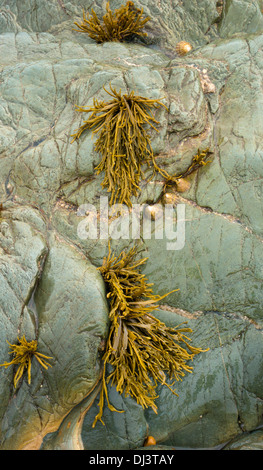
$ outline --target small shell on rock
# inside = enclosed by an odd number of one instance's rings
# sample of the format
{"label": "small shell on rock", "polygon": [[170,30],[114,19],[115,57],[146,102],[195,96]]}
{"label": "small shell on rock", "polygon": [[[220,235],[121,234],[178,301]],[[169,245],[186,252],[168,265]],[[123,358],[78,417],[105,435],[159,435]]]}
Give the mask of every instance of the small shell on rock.
{"label": "small shell on rock", "polygon": [[184,41],[180,41],[176,46],[176,51],[178,55],[182,56],[186,54],[192,50],[192,47],[190,43]]}
{"label": "small shell on rock", "polygon": [[183,178],[179,178],[176,182],[176,190],[179,192],[185,192],[190,189],[191,184],[190,183],[187,179]]}
{"label": "small shell on rock", "polygon": [[154,437],[152,436],[148,436],[145,441],[144,444],[144,446],[147,446],[156,445],[156,441]]}
{"label": "small shell on rock", "polygon": [[157,220],[161,217],[163,216],[163,210],[161,204],[157,204],[153,205],[147,205],[144,210],[144,215],[145,213],[146,218],[153,220]]}
{"label": "small shell on rock", "polygon": [[6,236],[9,228],[9,224],[7,222],[3,221],[2,223],[1,221],[0,228],[0,232],[5,236]]}
{"label": "small shell on rock", "polygon": [[202,88],[204,93],[215,93],[216,89],[215,85],[211,81],[207,73],[207,69],[203,69],[200,75]]}
{"label": "small shell on rock", "polygon": [[168,193],[168,192],[164,194],[162,198],[162,202],[164,205],[169,204],[176,204],[178,200],[178,197],[173,193]]}

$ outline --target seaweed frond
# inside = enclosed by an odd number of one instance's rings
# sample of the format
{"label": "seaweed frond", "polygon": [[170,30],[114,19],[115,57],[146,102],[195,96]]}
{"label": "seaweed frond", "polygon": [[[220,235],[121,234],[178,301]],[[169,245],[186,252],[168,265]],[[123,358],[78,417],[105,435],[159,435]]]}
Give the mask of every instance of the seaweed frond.
{"label": "seaweed frond", "polygon": [[100,21],[92,8],[91,12],[91,16],[88,12],[86,16],[83,9],[83,20],[81,23],[75,22],[73,23],[80,29],[73,29],[73,30],[87,33],[88,35],[98,43],[108,42],[109,41],[122,42],[129,39],[133,36],[147,36],[147,33],[140,31],[150,19],[150,17],[143,18],[143,9],[136,8],[131,0],[126,3],[126,4],[117,9],[113,13],[110,9],[108,1],[106,8],[107,12],[103,17],[103,22]]}
{"label": "seaweed frond", "polygon": [[162,106],[166,107],[161,101],[147,98],[135,95],[133,90],[131,93],[122,95],[120,89],[119,93],[110,86],[110,91],[105,90],[113,99],[107,102],[99,101],[95,99],[91,108],[77,107],[78,112],[90,112],[91,114],[88,120],[84,121],[83,125],[72,135],[73,140],[78,139],[85,130],[92,129],[93,133],[99,134],[95,144],[95,150],[102,155],[102,159],[99,165],[95,169],[99,175],[103,170],[105,174],[102,187],[107,189],[111,194],[110,205],[115,204],[117,202],[131,206],[131,195],[137,196],[139,188],[139,182],[143,177],[142,164],[152,162],[155,168],[154,158],[149,135],[143,125],[148,125],[158,132],[155,125],[159,123],[154,117],[152,113],[153,109]]}
{"label": "seaweed frond", "polygon": [[209,148],[207,148],[203,150],[198,149],[197,154],[193,156],[192,161],[188,168],[185,171],[178,175],[169,175],[165,170],[161,169],[158,166],[158,170],[163,177],[165,178],[164,187],[164,191],[169,187],[174,186],[177,182],[179,180],[185,178],[191,174],[196,171],[201,167],[205,166],[209,163],[211,163],[211,160],[207,160],[208,156],[214,152],[211,152]]}
{"label": "seaweed frond", "polygon": [[[146,262],[147,258],[136,261],[137,249],[133,248],[127,253],[123,252],[117,257],[112,254],[109,246],[109,253],[99,269],[106,283],[110,308],[110,329],[103,358],[104,364],[103,368],[102,387],[99,402],[99,412],[95,418],[93,425],[99,420],[104,424],[102,419],[105,397],[110,410],[117,411],[109,402],[107,390],[107,385],[110,381],[120,394],[130,395],[134,400],[144,408],[151,407],[156,414],[157,408],[155,401],[157,397],[156,388],[159,383],[168,387],[176,396],[178,394],[172,389],[174,383],[169,384],[166,377],[180,381],[186,372],[192,372],[192,367],[186,363],[197,354],[204,351],[189,344],[191,340],[185,333],[193,332],[190,328],[180,325],[173,328],[168,327],[152,315],[151,311],[158,309],[158,302],[171,293],[180,289],[177,289],[162,296],[153,294],[151,286],[144,275],[140,273],[139,268]],[[107,364],[111,364],[111,371],[107,377]]]}
{"label": "seaweed frond", "polygon": [[17,385],[24,372],[26,368],[28,372],[28,384],[32,383],[31,382],[31,363],[34,356],[41,366],[45,368],[52,367],[45,359],[51,359],[53,358],[42,354],[37,351],[37,341],[33,339],[30,343],[25,339],[25,335],[21,338],[17,338],[20,345],[12,344],[7,341],[12,351],[8,354],[13,354],[15,355],[14,359],[10,362],[5,362],[4,364],[0,364],[0,366],[4,366],[6,368],[12,365],[19,365],[19,366],[14,377],[14,387],[16,388]]}

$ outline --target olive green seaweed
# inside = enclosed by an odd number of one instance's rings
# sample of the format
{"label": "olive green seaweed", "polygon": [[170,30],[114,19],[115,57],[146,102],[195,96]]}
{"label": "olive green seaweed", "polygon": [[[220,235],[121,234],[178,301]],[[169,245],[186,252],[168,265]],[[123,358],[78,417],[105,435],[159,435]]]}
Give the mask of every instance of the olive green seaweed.
{"label": "olive green seaweed", "polygon": [[34,355],[40,365],[47,369],[52,366],[44,359],[51,359],[53,358],[37,352],[37,341],[33,340],[29,342],[25,339],[25,335],[21,338],[17,338],[20,344],[18,345],[7,342],[11,348],[11,352],[8,353],[15,355],[14,359],[10,362],[5,362],[4,364],[0,364],[0,366],[4,366],[6,368],[12,365],[19,365],[19,366],[14,377],[14,387],[16,388],[17,385],[24,372],[26,368],[28,372],[28,384],[32,383],[31,382],[31,363]]}
{"label": "olive green seaweed", "polygon": [[93,9],[91,11],[91,16],[88,12],[86,16],[83,9],[83,20],[79,25],[78,21],[73,23],[80,29],[73,29],[73,30],[86,33],[98,43],[102,43],[112,41],[122,42],[131,38],[135,35],[140,37],[147,36],[147,33],[140,31],[150,19],[150,17],[142,18],[143,14],[143,9],[137,9],[132,1],[128,1],[124,7],[124,5],[112,12],[109,6],[109,2],[107,2],[106,7],[107,12],[103,17],[103,22],[101,23]]}
{"label": "olive green seaweed", "polygon": [[[174,383],[168,384],[166,376],[179,382],[186,372],[192,372],[192,367],[186,363],[197,354],[204,351],[189,344],[190,340],[185,334],[193,331],[189,328],[179,325],[173,328],[168,327],[152,315],[151,311],[158,309],[158,302],[176,290],[164,295],[154,295],[145,275],[140,273],[139,268],[146,262],[147,257],[136,261],[135,258],[138,253],[136,247],[127,252],[122,251],[118,257],[111,254],[110,245],[108,256],[104,258],[102,266],[98,268],[102,275],[106,284],[110,310],[110,328],[103,358],[103,366],[102,387],[99,402],[99,411],[93,423],[93,428],[99,419],[104,425],[102,418],[105,397],[110,411],[118,411],[109,403],[107,385],[110,381],[120,394],[128,395],[133,398],[144,408],[151,407],[156,414],[157,408],[155,401],[157,397],[156,388],[159,383],[168,387],[176,396],[178,394],[172,389]],[[111,364],[111,372],[107,375],[107,364]]]}
{"label": "olive green seaweed", "polygon": [[178,174],[179,175],[169,175],[165,170],[158,167],[158,170],[160,173],[164,178],[165,179],[164,184],[163,192],[164,192],[170,187],[171,187],[175,186],[178,180],[184,178],[185,178],[191,174],[196,171],[201,167],[205,166],[210,163],[211,163],[211,160],[206,160],[209,155],[213,153],[209,148],[207,148],[203,150],[198,149],[197,154],[193,156],[192,161],[188,168],[184,171],[183,172]]}
{"label": "olive green seaweed", "polygon": [[98,137],[95,144],[95,150],[102,155],[102,159],[99,165],[95,169],[98,174],[104,171],[105,175],[103,180],[102,187],[107,189],[111,194],[110,205],[117,203],[124,203],[131,208],[131,195],[137,196],[139,189],[140,180],[143,178],[142,163],[153,163],[154,169],[158,169],[154,159],[153,151],[151,146],[150,137],[147,130],[144,127],[145,123],[158,132],[154,124],[158,124],[152,113],[153,109],[162,106],[166,107],[161,101],[147,98],[135,95],[133,90],[130,94],[121,94],[121,90],[118,92],[110,86],[110,91],[105,90],[113,99],[108,102],[100,101],[94,99],[93,107],[89,108],[81,107],[77,107],[78,112],[90,112],[92,113],[88,120],[72,135],[73,139],[72,142],[79,138],[84,131],[88,129],[92,129],[94,133],[98,133]]}

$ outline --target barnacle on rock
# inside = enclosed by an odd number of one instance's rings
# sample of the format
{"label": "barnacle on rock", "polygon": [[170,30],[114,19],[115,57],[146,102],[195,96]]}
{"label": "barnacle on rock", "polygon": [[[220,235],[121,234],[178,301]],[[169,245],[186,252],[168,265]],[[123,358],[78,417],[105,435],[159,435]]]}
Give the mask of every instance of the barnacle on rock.
{"label": "barnacle on rock", "polygon": [[185,178],[178,178],[176,181],[176,190],[179,192],[185,192],[189,190],[191,186],[191,184],[189,180]]}
{"label": "barnacle on rock", "polygon": [[80,29],[73,29],[76,31],[81,31],[86,33],[98,43],[101,43],[111,41],[116,41],[121,42],[130,39],[133,35],[142,36],[147,36],[147,33],[140,31],[150,19],[150,17],[142,18],[143,14],[143,9],[137,9],[132,1],[128,1],[126,4],[117,9],[113,12],[110,10],[109,1],[106,5],[107,12],[103,17],[103,22],[101,23],[93,9],[92,8],[90,16],[88,12],[86,17],[83,9],[83,22],[79,23],[75,22],[73,23]]}
{"label": "barnacle on rock", "polygon": [[126,204],[131,207],[131,195],[137,196],[139,188],[139,182],[143,176],[142,165],[145,161],[149,164],[150,160],[156,168],[149,135],[143,125],[147,124],[158,132],[154,124],[158,124],[152,113],[152,109],[165,105],[158,100],[151,99],[140,96],[136,96],[133,90],[131,93],[122,95],[120,89],[119,93],[110,86],[110,91],[105,90],[113,99],[108,102],[94,100],[94,104],[92,108],[77,107],[78,112],[90,112],[92,113],[88,120],[81,126],[73,136],[72,142],[80,136],[87,129],[92,129],[94,133],[99,133],[95,146],[95,150],[102,155],[102,160],[96,168],[98,174],[104,171],[105,175],[102,185],[102,187],[107,189],[111,194],[110,205],[115,204],[117,202]]}
{"label": "barnacle on rock", "polygon": [[[102,359],[104,363],[103,368],[102,387],[99,402],[99,411],[93,423],[93,428],[99,419],[104,425],[102,419],[105,397],[111,411],[118,411],[109,402],[107,390],[107,385],[110,381],[118,392],[132,397],[144,408],[151,407],[156,414],[157,408],[155,401],[157,397],[156,390],[158,383],[165,385],[176,395],[178,395],[167,381],[167,377],[180,381],[186,372],[192,372],[192,367],[186,363],[197,354],[204,351],[189,344],[191,340],[184,334],[193,331],[181,324],[173,328],[167,326],[152,315],[151,311],[158,309],[158,302],[168,295],[154,295],[145,275],[140,273],[139,268],[146,262],[147,257],[136,261],[137,249],[133,248],[127,252],[122,251],[118,257],[111,254],[110,245],[108,256],[104,258],[103,265],[99,269],[105,281],[110,308],[109,318],[111,323],[105,351]],[[107,364],[111,364],[111,370],[107,376]]]}
{"label": "barnacle on rock", "polygon": [[145,441],[143,445],[144,445],[144,447],[150,446],[152,445],[156,445],[156,441],[154,437],[152,436],[148,436]]}
{"label": "barnacle on rock", "polygon": [[162,196],[162,204],[165,205],[167,204],[172,205],[177,204],[178,200],[178,196],[173,192],[165,192]]}
{"label": "barnacle on rock", "polygon": [[150,220],[157,220],[163,216],[162,206],[159,204],[153,204],[151,205],[146,205],[143,212],[146,217]]}
{"label": "barnacle on rock", "polygon": [[53,367],[44,359],[51,359],[53,358],[42,354],[37,351],[37,341],[33,339],[30,343],[25,339],[25,335],[21,338],[17,338],[20,345],[11,344],[7,341],[12,351],[8,354],[13,354],[15,355],[14,359],[10,362],[5,362],[4,364],[0,364],[0,366],[8,367],[12,365],[19,365],[19,366],[14,377],[14,387],[16,388],[17,385],[24,372],[26,368],[28,372],[28,384],[32,383],[31,382],[31,363],[34,356],[40,364],[42,366],[46,369],[49,367]]}
{"label": "barnacle on rock", "polygon": [[183,56],[185,55],[192,50],[192,48],[191,44],[185,41],[180,41],[176,46],[176,51],[178,55]]}

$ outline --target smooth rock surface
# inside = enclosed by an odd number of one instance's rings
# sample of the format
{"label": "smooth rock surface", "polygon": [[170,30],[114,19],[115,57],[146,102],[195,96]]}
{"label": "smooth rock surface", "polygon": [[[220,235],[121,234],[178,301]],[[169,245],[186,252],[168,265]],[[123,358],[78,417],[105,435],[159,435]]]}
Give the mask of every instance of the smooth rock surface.
{"label": "smooth rock surface", "polygon": [[26,373],[17,388],[13,391],[13,367],[1,369],[1,421],[2,425],[1,442],[1,449],[38,449],[46,433],[57,428],[64,416],[90,392],[99,379],[100,373],[100,361],[99,348],[101,342],[107,333],[107,307],[103,282],[98,272],[79,251],[56,235],[47,233],[42,223],[43,235],[36,230],[32,214],[27,214],[31,224],[17,219],[25,214],[17,209],[11,215],[16,219],[2,222],[1,229],[3,252],[1,256],[1,307],[3,328],[1,332],[1,363],[8,359],[8,345],[5,340],[16,344],[16,336],[25,336],[27,340],[37,339],[39,352],[53,358],[48,361],[53,365],[47,371],[41,368],[34,358],[32,362],[32,380],[29,386]]}

